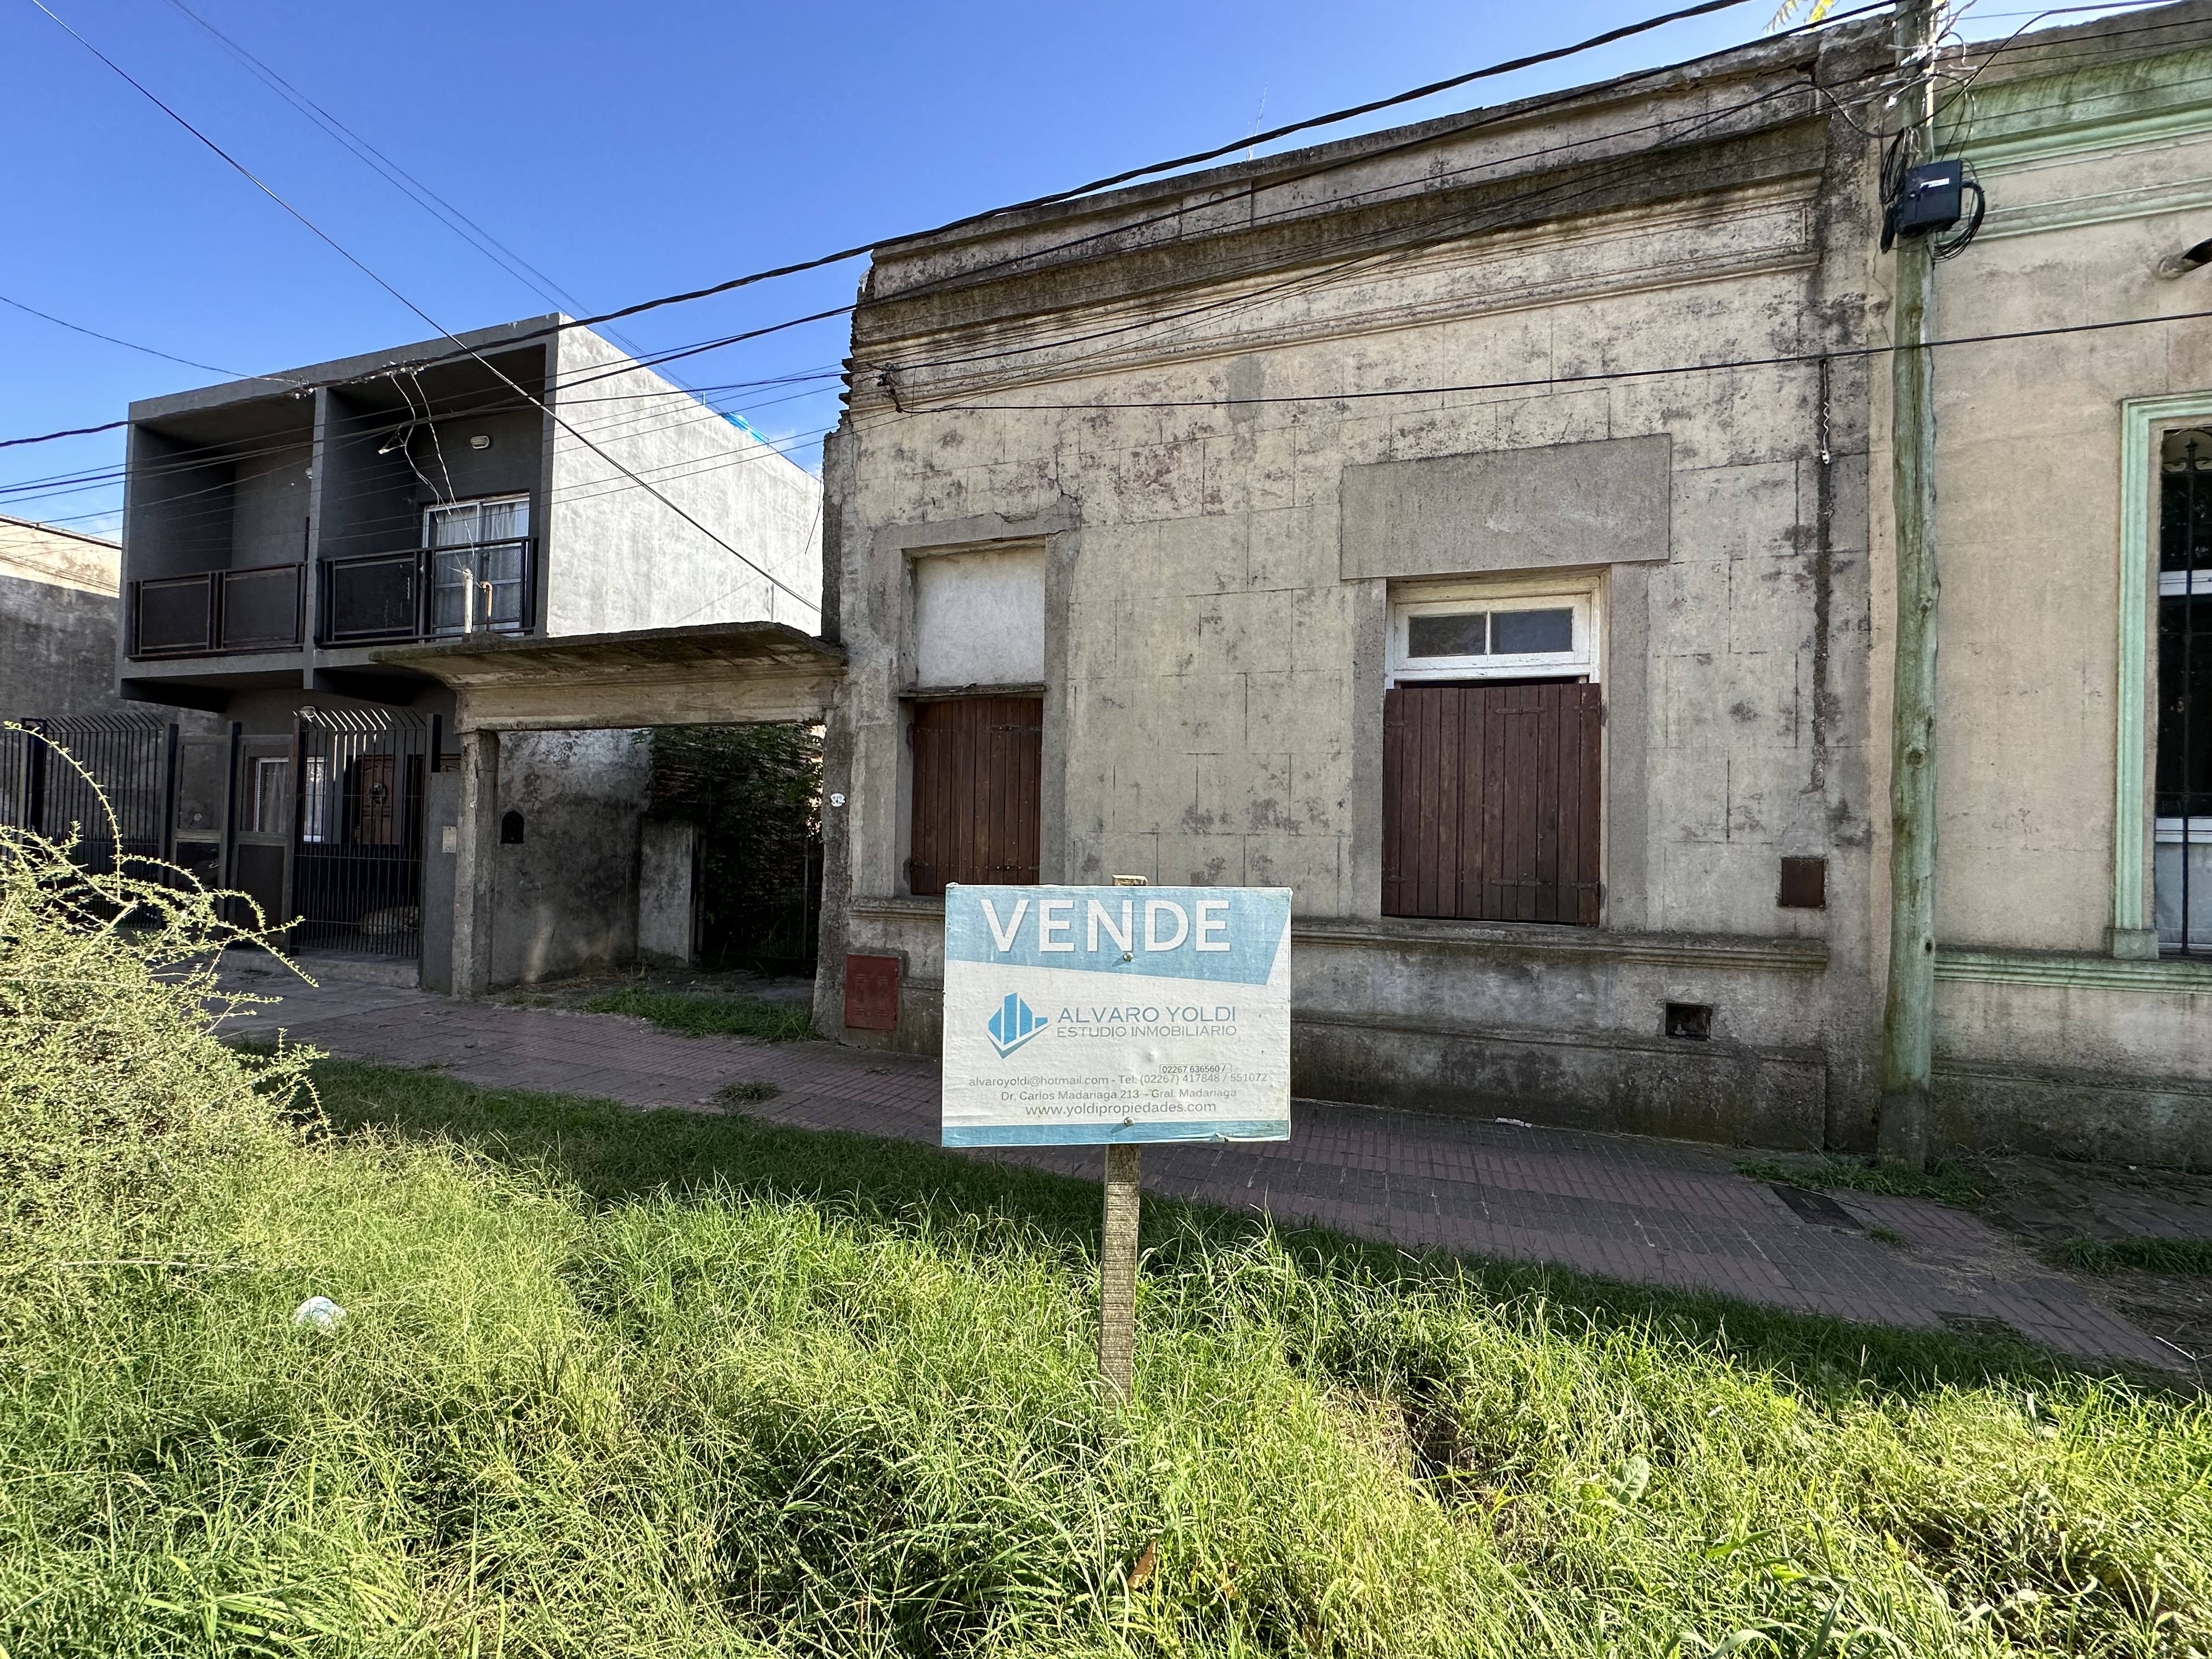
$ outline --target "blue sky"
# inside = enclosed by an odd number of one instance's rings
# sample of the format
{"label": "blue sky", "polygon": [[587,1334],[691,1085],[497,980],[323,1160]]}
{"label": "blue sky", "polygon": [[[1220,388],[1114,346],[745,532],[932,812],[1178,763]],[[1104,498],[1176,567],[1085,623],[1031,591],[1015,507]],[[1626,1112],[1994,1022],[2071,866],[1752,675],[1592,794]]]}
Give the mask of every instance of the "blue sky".
{"label": "blue sky", "polygon": [[[990,3],[742,6],[668,0],[614,8],[571,0],[383,0],[377,5],[182,1],[592,311],[900,232],[1599,33],[1659,8],[1645,0],[1561,0],[1547,6],[1293,0],[1127,0],[1112,7]],[[0,0],[0,57],[11,69],[0,121],[8,167],[0,295],[76,325],[229,371],[277,369],[428,337],[432,331],[23,0]],[[447,328],[476,327],[555,308],[541,295],[453,234],[255,78],[171,0],[46,0],[58,14]],[[0,438],[117,420],[129,401],[226,378],[94,340],[0,305]],[[1772,6],[1753,3],[1335,130],[1381,127],[1694,55],[1762,32]],[[847,301],[863,267],[859,262],[635,319],[621,332],[640,348],[669,348]],[[716,387],[833,366],[842,355],[842,325],[832,321],[689,361],[686,379]],[[834,389],[717,393],[808,465],[836,410]],[[0,484],[115,464],[122,447],[112,434],[0,452]],[[110,487],[0,501],[1,511],[106,531],[120,491]]]}

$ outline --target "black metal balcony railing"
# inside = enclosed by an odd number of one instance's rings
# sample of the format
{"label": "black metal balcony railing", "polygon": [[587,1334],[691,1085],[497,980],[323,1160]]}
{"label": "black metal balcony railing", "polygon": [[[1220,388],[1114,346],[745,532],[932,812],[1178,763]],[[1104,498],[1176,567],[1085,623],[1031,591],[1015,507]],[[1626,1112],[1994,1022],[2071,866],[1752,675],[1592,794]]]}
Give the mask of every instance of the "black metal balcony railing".
{"label": "black metal balcony railing", "polygon": [[526,538],[463,545],[409,550],[325,561],[322,572],[319,641],[326,646],[352,646],[454,637],[484,632],[507,634],[528,631],[534,620],[535,542]]}
{"label": "black metal balcony railing", "polygon": [[294,563],[236,569],[211,570],[183,576],[138,580],[131,583],[130,655],[141,659],[273,652],[300,648],[302,637],[303,565]]}

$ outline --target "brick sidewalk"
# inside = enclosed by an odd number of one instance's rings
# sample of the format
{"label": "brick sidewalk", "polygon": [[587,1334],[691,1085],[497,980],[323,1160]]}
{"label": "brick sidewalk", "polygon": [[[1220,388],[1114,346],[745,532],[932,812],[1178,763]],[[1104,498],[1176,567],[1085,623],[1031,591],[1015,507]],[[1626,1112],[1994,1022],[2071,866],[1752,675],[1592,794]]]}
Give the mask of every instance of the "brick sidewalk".
{"label": "brick sidewalk", "polygon": [[[1963,1320],[1999,1320],[2036,1342],[2071,1355],[2173,1367],[2183,1357],[2115,1314],[1973,1215],[1927,1201],[1845,1193],[1808,1218],[1769,1186],[1737,1175],[1726,1152],[1703,1146],[1300,1101],[1289,1143],[1149,1146],[1144,1160],[1146,1188],[1399,1243],[1552,1263],[1632,1282],[1703,1291],[1864,1322],[1928,1329]],[[257,965],[226,968],[225,985],[283,999],[256,1017],[337,1055],[405,1065],[439,1065],[453,1076],[487,1085],[606,1097],[641,1106],[701,1107],[731,1081],[773,1082],[782,1092],[749,1110],[787,1124],[934,1143],[939,1105],[935,1062],[814,1042],[770,1045],[739,1038],[685,1038],[623,1017],[526,1009],[334,980],[316,989]],[[988,1156],[1095,1178],[1102,1158],[1095,1150],[1007,1149]],[[1902,1245],[1873,1238],[1870,1228],[1902,1237]]]}

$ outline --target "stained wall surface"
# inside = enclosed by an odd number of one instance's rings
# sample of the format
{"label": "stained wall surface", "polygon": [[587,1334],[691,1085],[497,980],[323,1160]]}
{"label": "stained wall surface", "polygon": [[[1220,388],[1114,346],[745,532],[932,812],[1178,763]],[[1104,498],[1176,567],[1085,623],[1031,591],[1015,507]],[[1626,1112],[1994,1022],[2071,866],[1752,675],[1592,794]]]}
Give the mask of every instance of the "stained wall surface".
{"label": "stained wall surface", "polygon": [[113,687],[119,550],[113,543],[0,516],[0,717],[58,717],[119,712],[123,708]]}
{"label": "stained wall surface", "polygon": [[548,634],[583,634],[754,619],[783,622],[812,633],[819,627],[821,500],[817,481],[751,432],[712,410],[585,330],[570,330],[559,337],[556,387],[564,401],[562,420],[552,435],[552,496],[548,515]]}
{"label": "stained wall surface", "polygon": [[[932,556],[1035,545],[1045,550],[1044,880],[1289,884],[1297,894],[1295,1088],[1313,1094],[1771,1144],[1869,1146],[1875,1123],[1887,949],[1890,627],[1887,261],[1879,256],[1875,148],[1832,100],[1796,102],[1806,81],[1878,88],[1892,69],[1880,27],[1850,25],[1528,112],[1486,112],[1025,214],[878,251],[857,318],[853,416],[826,451],[831,580],[854,672],[830,737],[833,864],[851,897],[826,923],[818,1019],[842,1037],[835,962],[848,949],[903,958],[900,1046],[936,1044],[939,910],[905,886],[915,573]],[[1969,1145],[2212,1162],[2212,963],[2157,957],[2149,927],[2148,784],[2147,600],[2129,599],[2123,411],[2142,398],[2212,397],[2212,335],[2130,326],[1943,348],[1937,364],[1942,574],[1937,1054],[1938,1133]],[[1586,929],[1382,915],[1381,726],[1393,606],[1447,579],[1471,595],[1573,594],[1594,618],[1606,708],[1601,926]],[[1938,337],[2049,330],[2201,310],[2202,297],[2151,274],[2212,203],[2212,8],[2196,3],[2034,36],[1996,52],[1954,120],[1993,203],[1979,242],[1939,273]],[[1825,909],[1779,904],[1783,859],[1826,860]],[[1674,1003],[1711,1009],[1709,1041],[1667,1036]]]}
{"label": "stained wall surface", "polygon": [[[1778,83],[1785,56],[1766,53],[1731,84],[1679,83],[1646,98],[1441,133],[1430,149],[1367,161],[1354,143],[1297,159],[1347,155],[1343,177],[1284,186],[1284,202],[1345,191],[1338,237],[1401,246],[1390,258],[1338,258],[1322,229],[1301,252],[1203,220],[1266,185],[1267,163],[979,241],[880,252],[871,284],[888,315],[859,320],[871,361],[891,363],[899,410],[854,386],[855,428],[833,442],[830,467],[849,680],[848,947],[905,953],[903,1043],[934,1042],[937,911],[902,887],[908,767],[900,697],[921,671],[906,641],[917,570],[938,550],[1042,542],[1046,558],[1045,880],[1290,885],[1297,896],[1297,1089],[1455,1109],[1529,1109],[1555,1120],[1809,1146],[1866,1121],[1869,807],[1863,696],[1868,648],[1863,397],[1851,361],[1820,362],[1866,327],[1858,146]],[[1401,921],[1381,915],[1381,740],[1389,605],[1442,576],[1589,596],[1608,706],[1604,910],[1596,930]],[[905,288],[1124,219],[1156,223],[1170,198],[1189,207],[1160,238],[1184,269],[1240,274],[1148,291],[1170,257],[1057,267],[1033,284],[1060,305],[1048,318],[981,283],[958,305],[898,304]],[[1646,175],[1588,212],[1526,212],[1527,197],[1569,188],[1527,152],[1634,153],[1653,131],[1717,147],[1679,171],[1725,188]],[[1440,229],[1425,198],[1375,209],[1371,198],[1470,171],[1498,192]],[[1777,909],[1784,850],[1832,860],[1827,913]],[[1714,1005],[1718,1037],[1693,1054],[1663,1036],[1666,1003]],[[1604,372],[1739,359],[1757,368],[1607,380]],[[1756,88],[1768,94],[1759,120],[1715,115]],[[1107,346],[1070,343],[1113,321]]]}

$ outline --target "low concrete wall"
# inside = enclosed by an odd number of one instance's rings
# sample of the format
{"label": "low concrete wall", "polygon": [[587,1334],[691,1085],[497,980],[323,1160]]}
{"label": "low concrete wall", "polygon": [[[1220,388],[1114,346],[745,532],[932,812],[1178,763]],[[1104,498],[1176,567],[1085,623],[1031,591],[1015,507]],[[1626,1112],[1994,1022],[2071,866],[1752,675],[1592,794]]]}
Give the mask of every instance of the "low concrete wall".
{"label": "low concrete wall", "polygon": [[422,914],[420,981],[422,989],[448,995],[453,991],[453,925],[460,799],[460,773],[439,771],[426,776],[424,796],[424,842],[421,901]]}
{"label": "low concrete wall", "polygon": [[696,960],[697,830],[690,823],[649,820],[642,824],[638,891],[638,953],[641,962],[659,966],[690,967]]}
{"label": "low concrete wall", "polygon": [[[1306,921],[1293,924],[1292,1089],[1300,1096],[1747,1145],[1813,1149],[1824,1143],[1831,1062],[1821,1044],[1828,954],[1820,940],[1644,934],[1508,925]],[[853,902],[847,949],[902,961],[899,1028],[890,1034],[841,1030],[831,998],[822,999],[830,1034],[856,1044],[934,1054],[942,1044],[942,910],[934,901],[880,897]],[[1668,1002],[1696,1002],[1714,1010],[1711,1040],[1671,1039],[1663,1033]]]}
{"label": "low concrete wall", "polygon": [[510,732],[501,740],[497,817],[520,813],[523,840],[517,845],[496,840],[488,850],[495,875],[489,984],[495,988],[624,965],[636,958],[640,828],[650,788],[650,740],[643,732]]}
{"label": "low concrete wall", "polygon": [[2120,961],[2083,954],[1945,951],[1937,966],[1935,1095],[1936,1130],[1942,1142],[1978,1149],[2212,1170],[2212,964],[2180,960]]}
{"label": "low concrete wall", "polygon": [[1934,1072],[1934,1133],[1937,1144],[1984,1152],[2019,1152],[2044,1156],[2212,1170],[2212,1090],[2198,1079],[2129,1077],[2069,1068],[1947,1063],[1939,1060]]}

